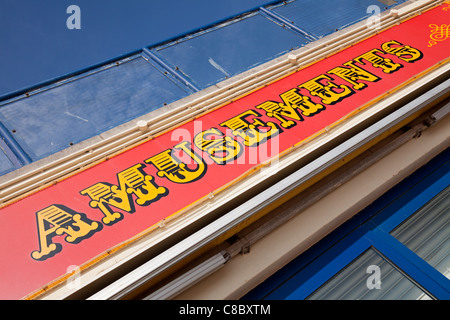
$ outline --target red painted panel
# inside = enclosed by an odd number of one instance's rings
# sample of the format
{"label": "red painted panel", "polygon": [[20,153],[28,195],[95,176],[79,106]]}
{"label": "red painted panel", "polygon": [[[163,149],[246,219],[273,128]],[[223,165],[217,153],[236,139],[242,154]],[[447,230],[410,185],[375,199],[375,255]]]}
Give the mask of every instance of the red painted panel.
{"label": "red painted panel", "polygon": [[84,266],[113,249],[154,228],[158,223],[238,179],[260,164],[350,115],[374,100],[450,57],[450,40],[443,39],[448,35],[448,13],[443,5],[368,39],[227,105],[56,184],[1,209],[0,216],[0,299],[18,299],[40,290],[68,273],[71,266]]}

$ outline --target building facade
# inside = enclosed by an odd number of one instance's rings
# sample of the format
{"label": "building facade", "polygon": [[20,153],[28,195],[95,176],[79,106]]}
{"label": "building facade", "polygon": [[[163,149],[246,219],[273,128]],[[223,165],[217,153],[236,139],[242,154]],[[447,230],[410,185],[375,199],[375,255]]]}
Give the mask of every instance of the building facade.
{"label": "building facade", "polygon": [[0,295],[4,299],[449,299],[449,240],[448,172],[449,120],[449,3],[444,1],[344,0],[331,9],[327,1],[279,1],[156,46],[148,47],[80,72],[3,97],[0,107],[1,228],[3,257]]}

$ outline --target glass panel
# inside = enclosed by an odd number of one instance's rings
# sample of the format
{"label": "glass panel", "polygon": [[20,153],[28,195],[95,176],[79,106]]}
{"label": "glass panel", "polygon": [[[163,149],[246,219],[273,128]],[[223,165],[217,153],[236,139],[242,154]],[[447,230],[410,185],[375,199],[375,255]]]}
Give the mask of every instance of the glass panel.
{"label": "glass panel", "polygon": [[33,160],[39,159],[77,143],[163,106],[164,103],[170,103],[188,94],[141,57],[138,56],[117,66],[112,66],[86,75],[82,75],[69,82],[9,103],[0,107],[0,119]]}
{"label": "glass panel", "polygon": [[307,298],[311,300],[404,300],[431,299],[425,293],[397,270],[373,249],[369,249],[351,263],[334,277]]}
{"label": "glass panel", "polygon": [[386,3],[393,3],[393,1],[381,0],[383,1],[373,0],[342,0],[338,1],[320,0],[302,0],[300,1],[294,1],[273,9],[273,11],[285,17],[297,26],[307,32],[319,38],[326,35],[371,16],[374,12],[370,10],[367,12],[370,5],[377,5],[382,13],[388,5]]}
{"label": "glass panel", "polygon": [[440,193],[403,223],[390,233],[428,263],[450,279],[450,199],[450,187],[448,187]]}
{"label": "glass panel", "polygon": [[10,159],[7,156],[0,143],[0,175],[6,174],[14,169],[14,166]]}
{"label": "glass panel", "polygon": [[170,46],[157,48],[158,54],[168,61],[171,65],[180,69],[201,88],[205,88],[210,85],[249,69],[254,66],[267,61],[292,49],[300,47],[308,41],[258,14],[257,14],[203,33]]}

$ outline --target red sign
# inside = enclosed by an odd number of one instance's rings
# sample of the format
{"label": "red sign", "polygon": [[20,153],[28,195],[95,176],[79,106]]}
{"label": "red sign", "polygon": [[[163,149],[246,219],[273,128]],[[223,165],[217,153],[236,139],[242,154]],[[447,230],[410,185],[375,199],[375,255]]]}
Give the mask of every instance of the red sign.
{"label": "red sign", "polygon": [[2,262],[0,266],[0,299],[23,298],[66,275],[70,266],[85,266],[96,259],[100,260],[109,252],[152,230],[155,225],[244,176],[253,168],[363,108],[372,101],[449,58],[450,40],[444,41],[449,36],[448,13],[440,6],[370,38],[240,99],[60,182],[1,209],[0,220],[0,246]]}

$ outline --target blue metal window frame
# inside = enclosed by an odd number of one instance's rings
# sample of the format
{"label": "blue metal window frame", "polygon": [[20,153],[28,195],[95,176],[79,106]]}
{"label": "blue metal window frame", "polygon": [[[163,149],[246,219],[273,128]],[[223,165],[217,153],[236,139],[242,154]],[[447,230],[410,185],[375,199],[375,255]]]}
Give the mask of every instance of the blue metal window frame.
{"label": "blue metal window frame", "polygon": [[296,258],[267,280],[242,298],[244,300],[254,299],[293,300],[301,300],[305,299],[360,255],[370,248],[374,249],[429,295],[440,300],[450,299],[450,280],[434,268],[389,233],[450,185],[450,147],[434,159],[390,190],[365,209],[320,241],[310,249]]}
{"label": "blue metal window frame", "polygon": [[10,160],[13,164],[15,168],[19,168],[24,165],[31,163],[32,161],[28,154],[27,154],[19,144],[11,135],[4,125],[0,121],[0,143],[5,153]]}

